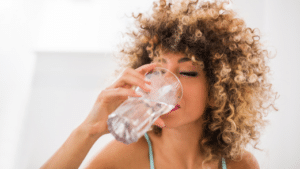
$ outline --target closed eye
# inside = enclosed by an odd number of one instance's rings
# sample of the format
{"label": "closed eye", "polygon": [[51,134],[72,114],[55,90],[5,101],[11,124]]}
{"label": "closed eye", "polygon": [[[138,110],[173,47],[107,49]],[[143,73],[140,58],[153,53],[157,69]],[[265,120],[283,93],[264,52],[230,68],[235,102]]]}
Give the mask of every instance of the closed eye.
{"label": "closed eye", "polygon": [[179,74],[187,75],[188,76],[195,77],[199,74],[196,72],[182,72]]}

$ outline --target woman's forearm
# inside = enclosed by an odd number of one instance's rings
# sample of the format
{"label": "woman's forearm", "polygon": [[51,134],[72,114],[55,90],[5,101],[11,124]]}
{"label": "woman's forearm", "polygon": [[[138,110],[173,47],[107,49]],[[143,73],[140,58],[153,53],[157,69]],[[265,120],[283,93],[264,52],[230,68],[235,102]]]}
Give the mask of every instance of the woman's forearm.
{"label": "woman's forearm", "polygon": [[72,169],[79,168],[79,167],[89,151],[93,145],[101,135],[92,135],[84,128],[86,127],[78,127],[72,132],[68,138],[64,143],[46,163],[41,167],[42,169],[53,168],[57,168]]}

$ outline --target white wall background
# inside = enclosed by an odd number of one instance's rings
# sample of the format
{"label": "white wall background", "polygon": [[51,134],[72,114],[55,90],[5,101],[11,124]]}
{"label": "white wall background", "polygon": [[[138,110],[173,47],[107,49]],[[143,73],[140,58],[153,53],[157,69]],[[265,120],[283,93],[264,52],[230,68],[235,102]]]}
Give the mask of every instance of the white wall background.
{"label": "white wall background", "polygon": [[[132,20],[123,16],[130,16],[131,12],[143,12],[151,9],[153,0],[129,0],[125,1],[119,0],[105,1],[85,0],[3,0],[0,3],[0,168],[13,169],[27,169],[38,168],[62,145],[73,129],[79,125],[90,110],[97,96],[103,88],[109,84],[110,73],[116,68],[116,63],[112,60],[111,55],[119,42],[123,40],[121,34]],[[234,7],[240,15],[245,19],[248,26],[259,28],[268,44],[277,49],[277,55],[270,64],[273,74],[274,87],[279,93],[281,97],[277,102],[278,112],[272,112],[269,117],[271,124],[265,131],[259,147],[264,148],[265,152],[249,149],[257,158],[262,169],[300,169],[300,136],[297,130],[300,126],[297,120],[300,119],[300,108],[299,71],[300,35],[298,31],[300,27],[299,13],[300,1],[290,0],[233,0]],[[113,137],[108,134],[99,139],[89,153],[82,166]]]}

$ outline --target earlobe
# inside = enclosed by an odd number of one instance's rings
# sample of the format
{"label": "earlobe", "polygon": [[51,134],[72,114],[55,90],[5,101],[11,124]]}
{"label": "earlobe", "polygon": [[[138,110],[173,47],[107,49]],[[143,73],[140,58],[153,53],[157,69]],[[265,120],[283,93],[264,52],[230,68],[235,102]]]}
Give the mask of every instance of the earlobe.
{"label": "earlobe", "polygon": [[208,83],[207,85],[207,92],[208,90],[207,95],[207,99],[206,103],[207,101],[207,106],[211,107],[215,107],[215,104],[214,99],[215,98],[211,97],[212,92],[211,91],[211,87]]}
{"label": "earlobe", "polygon": [[214,99],[213,101],[212,97],[210,97],[209,93],[208,95],[207,102],[207,106],[210,107],[214,107],[215,103],[214,105]]}
{"label": "earlobe", "polygon": [[208,105],[207,103],[208,107],[209,107],[213,108],[214,106],[214,105],[213,101],[208,101]]}

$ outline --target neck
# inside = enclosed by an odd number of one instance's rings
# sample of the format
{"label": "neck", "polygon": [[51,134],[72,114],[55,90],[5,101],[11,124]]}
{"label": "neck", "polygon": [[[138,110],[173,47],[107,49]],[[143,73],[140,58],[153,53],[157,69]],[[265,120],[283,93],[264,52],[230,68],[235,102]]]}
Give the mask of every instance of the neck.
{"label": "neck", "polygon": [[192,166],[198,165],[200,160],[201,163],[202,161],[202,154],[201,156],[199,141],[201,137],[202,133],[202,122],[201,117],[200,119],[192,123],[176,128],[163,128],[162,133],[161,139],[162,141],[162,145],[164,145],[161,150],[165,157],[169,158],[169,160],[176,161],[176,164],[178,161],[178,165],[183,167],[186,168],[193,168]]}

